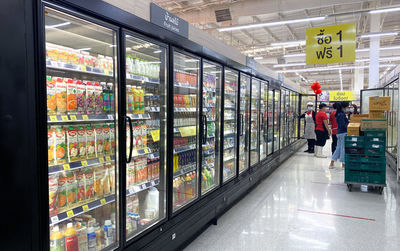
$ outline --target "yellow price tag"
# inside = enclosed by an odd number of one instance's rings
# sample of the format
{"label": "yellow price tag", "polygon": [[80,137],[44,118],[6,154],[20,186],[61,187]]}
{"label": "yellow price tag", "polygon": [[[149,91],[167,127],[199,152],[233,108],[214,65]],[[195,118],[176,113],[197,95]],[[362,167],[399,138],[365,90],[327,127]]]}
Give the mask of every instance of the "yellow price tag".
{"label": "yellow price tag", "polygon": [[148,151],[149,153],[148,148],[144,148],[144,151],[147,155]]}
{"label": "yellow price tag", "polygon": [[105,157],[106,161],[111,161],[111,157],[109,156],[107,156]]}
{"label": "yellow price tag", "polygon": [[104,69],[104,74],[106,75],[110,75],[108,70],[106,69]]}
{"label": "yellow price tag", "polygon": [[69,218],[74,216],[74,214],[73,210],[69,210],[68,212],[67,210],[67,215]]}
{"label": "yellow price tag", "polygon": [[62,120],[63,121],[69,121],[69,119],[67,115],[63,115],[61,116]]}
{"label": "yellow price tag", "polygon": [[70,119],[73,121],[76,121],[77,119],[76,115],[70,115]]}
{"label": "yellow price tag", "polygon": [[87,71],[86,66],[81,66],[81,71],[85,71],[86,72]]}
{"label": "yellow price tag", "polygon": [[50,117],[50,121],[55,122],[57,122],[58,121],[57,116],[53,115],[51,116]]}
{"label": "yellow price tag", "polygon": [[88,164],[86,160],[82,161],[81,162],[82,166],[87,166]]}
{"label": "yellow price tag", "polygon": [[100,203],[103,205],[107,204],[106,203],[106,199],[104,198],[100,200]]}
{"label": "yellow price tag", "polygon": [[133,150],[132,152],[132,156],[135,156],[133,157],[138,156],[138,151],[137,150]]}
{"label": "yellow price tag", "polygon": [[196,134],[196,126],[190,126],[186,127],[180,127],[179,130],[182,137],[186,137],[195,136]]}
{"label": "yellow price tag", "polygon": [[100,157],[99,160],[100,163],[103,163],[104,162],[104,158],[102,157]]}
{"label": "yellow price tag", "polygon": [[160,130],[153,130],[149,133],[151,133],[152,138],[154,142],[156,142],[160,140]]}
{"label": "yellow price tag", "polygon": [[70,170],[70,165],[68,164],[64,164],[63,166],[64,170]]}
{"label": "yellow price tag", "polygon": [[89,210],[89,209],[88,205],[83,205],[82,208],[84,212],[85,210],[85,212]]}
{"label": "yellow price tag", "polygon": [[89,120],[88,115],[82,115],[82,119],[85,120]]}

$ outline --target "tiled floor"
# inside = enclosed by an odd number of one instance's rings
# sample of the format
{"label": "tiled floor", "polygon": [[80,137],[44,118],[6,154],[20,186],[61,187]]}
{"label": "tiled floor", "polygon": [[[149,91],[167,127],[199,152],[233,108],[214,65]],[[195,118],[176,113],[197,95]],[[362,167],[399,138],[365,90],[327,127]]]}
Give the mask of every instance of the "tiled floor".
{"label": "tiled floor", "polygon": [[[299,152],[288,160],[254,190],[220,218],[217,226],[211,226],[184,250],[190,251],[195,250],[316,250],[400,250],[400,187],[396,182],[393,170],[387,169],[387,186],[382,195],[372,191],[362,191],[367,187],[356,188],[350,193],[344,183],[344,173],[337,162],[337,169],[332,170],[328,169],[329,159],[319,159],[310,154]],[[329,155],[328,142],[324,152]]]}

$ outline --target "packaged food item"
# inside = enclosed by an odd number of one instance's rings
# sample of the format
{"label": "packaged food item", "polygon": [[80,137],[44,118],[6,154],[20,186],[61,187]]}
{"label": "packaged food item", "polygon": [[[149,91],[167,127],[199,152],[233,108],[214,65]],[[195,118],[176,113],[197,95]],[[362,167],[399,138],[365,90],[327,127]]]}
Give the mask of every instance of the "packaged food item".
{"label": "packaged food item", "polygon": [[94,173],[92,169],[93,168],[87,168],[84,170],[85,184],[85,196],[87,200],[90,200],[94,198]]}
{"label": "packaged food item", "polygon": [[133,87],[134,103],[134,113],[140,113],[140,87]]}
{"label": "packaged food item", "polygon": [[103,129],[101,125],[96,125],[95,127],[96,145],[96,155],[97,157],[105,155],[104,154],[104,144]]}
{"label": "packaged food item", "polygon": [[63,80],[62,78],[57,78],[56,83],[56,96],[57,110],[57,114],[58,114],[62,115],[66,113],[67,109],[67,91],[66,84]]}
{"label": "packaged food item", "polygon": [[127,187],[131,187],[131,186],[135,185],[136,181],[135,170],[135,166],[133,162],[129,163],[127,163],[127,171],[126,169],[127,177]]}
{"label": "packaged food item", "polygon": [[51,44],[47,43],[46,44],[46,60],[57,61],[58,61],[58,51],[56,47],[55,49],[55,46]]}
{"label": "packaged food item", "polygon": [[86,113],[89,114],[95,114],[96,107],[95,98],[95,86],[89,81],[87,81],[86,84]]}
{"label": "packaged food item", "polygon": [[115,165],[111,164],[113,165],[109,165],[108,172],[109,172],[110,186],[110,192],[113,193],[115,192]]}
{"label": "packaged food item", "polygon": [[101,85],[97,82],[95,82],[94,90],[95,96],[95,114],[102,114],[103,112],[103,93],[103,89]]}
{"label": "packaged food item", "polygon": [[115,129],[114,124],[110,124],[110,154],[114,154],[115,146]]}
{"label": "packaged food item", "polygon": [[57,210],[57,206],[58,188],[58,175],[57,173],[55,174],[49,175],[48,179],[49,185],[49,215],[52,216],[56,215],[58,213]]}
{"label": "packaged food item", "polygon": [[48,115],[55,115],[57,112],[57,108],[56,89],[56,79],[51,77],[52,76],[48,76],[46,77],[47,97],[47,107]]}
{"label": "packaged food item", "polygon": [[87,237],[88,247],[88,251],[96,251],[96,235],[93,227],[89,227],[88,230]]}
{"label": "packaged food item", "polygon": [[56,164],[62,164],[66,162],[67,157],[66,134],[66,133],[63,127],[59,126],[53,128],[54,134],[55,150]]}
{"label": "packaged food item", "polygon": [[68,152],[68,156],[69,162],[75,161],[79,159],[78,152],[79,154],[78,141],[78,135],[77,130],[75,127],[71,126],[69,126],[66,131],[67,137]]}
{"label": "packaged food item", "polygon": [[59,175],[58,180],[58,191],[57,198],[58,210],[62,210],[63,209],[67,206],[67,176],[64,174],[66,173],[63,173]]}
{"label": "packaged food item", "polygon": [[49,128],[48,131],[48,165],[52,165],[56,162],[55,155],[55,147],[56,149],[55,138],[54,130],[53,128]]}
{"label": "packaged food item", "polygon": [[58,226],[54,226],[51,233],[50,238],[50,251],[64,251],[65,249],[65,240],[63,235],[59,229],[59,227]]}
{"label": "packaged food item", "polygon": [[114,112],[114,96],[113,87],[113,83],[108,83],[107,85],[109,90],[109,94],[110,106],[110,112]]}
{"label": "packaged food item", "polygon": [[78,239],[78,241],[79,251],[88,251],[88,245],[87,232],[87,228],[85,223],[80,223],[80,222],[76,224],[76,228]]}
{"label": "packaged food item", "polygon": [[87,158],[94,158],[96,155],[96,137],[94,128],[91,126],[87,125],[86,128],[86,148]]}
{"label": "packaged food item", "polygon": [[95,168],[94,177],[94,188],[95,194],[97,198],[102,198],[104,194],[104,181],[106,174],[106,170],[103,164]]}
{"label": "packaged food item", "polygon": [[134,110],[134,100],[133,87],[129,85],[127,85],[126,88],[127,95],[126,100],[126,109],[127,113],[132,113]]}
{"label": "packaged food item", "polygon": [[76,82],[71,79],[67,79],[66,83],[67,87],[67,110],[69,114],[76,114],[77,110],[77,86]]}
{"label": "packaged food item", "polygon": [[138,122],[134,124],[134,133],[133,131],[134,139],[134,148],[138,149],[142,149],[143,148],[142,133],[142,129],[141,124],[142,123]]}
{"label": "packaged food item", "polygon": [[105,195],[108,195],[109,194],[111,190],[110,185],[110,175],[109,171],[111,164],[109,163],[108,162],[105,166],[105,175],[103,181],[103,190]]}
{"label": "packaged food item", "polygon": [[145,106],[144,102],[144,98],[145,94],[143,89],[140,87],[138,87],[139,101],[139,109],[138,113],[144,114],[144,106]]}
{"label": "packaged food item", "polygon": [[77,92],[76,96],[77,100],[77,114],[86,114],[86,85],[79,80],[77,81],[76,82],[76,86]]}
{"label": "packaged food item", "polygon": [[79,250],[78,239],[77,233],[72,223],[68,223],[67,225],[67,229],[65,231],[65,250],[68,251],[75,251]]}
{"label": "packaged food item", "polygon": [[67,204],[69,208],[75,204],[76,204],[77,198],[77,185],[74,172],[68,172],[67,175]]}
{"label": "packaged food item", "polygon": [[103,105],[103,110],[106,114],[107,113],[110,111],[110,95],[109,97],[110,91],[106,82],[101,82],[102,91]]}
{"label": "packaged food item", "polygon": [[77,130],[78,152],[78,158],[81,159],[81,160],[86,159],[86,132],[85,128],[81,125],[79,125],[78,127],[77,125]]}
{"label": "packaged food item", "polygon": [[104,149],[104,153],[107,154],[111,154],[111,150],[110,135],[110,129],[109,125],[105,124],[103,126],[103,137]]}
{"label": "packaged food item", "polygon": [[112,225],[111,220],[105,220],[104,227],[104,234],[105,246],[109,246],[110,245],[114,242],[113,239]]}
{"label": "packaged food item", "polygon": [[141,127],[142,143],[142,145],[145,149],[147,146],[147,127],[148,127],[146,123],[142,122]]}
{"label": "packaged food item", "polygon": [[145,157],[137,157],[139,158],[135,158],[134,163],[135,163],[136,175],[136,179],[137,183],[141,183],[145,181],[147,181],[147,158]]}
{"label": "packaged food item", "polygon": [[85,178],[84,171],[80,170],[78,170],[75,175],[76,175],[77,189],[77,202],[82,202],[86,199],[85,192]]}

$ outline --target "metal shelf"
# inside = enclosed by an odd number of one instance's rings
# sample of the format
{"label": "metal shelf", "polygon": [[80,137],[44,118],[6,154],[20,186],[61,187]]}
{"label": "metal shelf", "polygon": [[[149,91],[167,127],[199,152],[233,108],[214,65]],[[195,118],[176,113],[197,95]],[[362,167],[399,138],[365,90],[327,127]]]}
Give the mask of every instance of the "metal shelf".
{"label": "metal shelf", "polygon": [[151,119],[151,118],[150,114],[137,114],[131,113],[126,115],[130,116],[129,117],[135,120],[144,120]]}
{"label": "metal shelf", "polygon": [[177,177],[185,174],[196,170],[197,166],[196,168],[196,163],[192,164],[190,164],[183,167],[178,171],[176,172],[174,172],[173,177],[175,178]]}
{"label": "metal shelf", "polygon": [[133,186],[127,189],[126,194],[126,196],[129,196],[135,194],[139,192],[147,189],[158,185],[159,183],[159,179],[155,179],[157,180],[149,181],[147,182],[142,184]]}
{"label": "metal shelf", "polygon": [[196,149],[196,145],[194,144],[190,145],[189,145],[177,148],[173,150],[174,155],[176,153],[186,152],[187,151]]}
{"label": "metal shelf", "polygon": [[49,174],[57,173],[63,171],[75,170],[86,167],[93,166],[101,164],[105,162],[108,163],[114,161],[115,161],[115,155],[106,155],[103,157],[99,157],[85,160],[81,160],[63,164],[59,164],[51,166],[49,166]]}
{"label": "metal shelf", "polygon": [[97,114],[99,115],[93,114],[88,115],[84,114],[72,114],[70,115],[51,115],[47,116],[48,125],[49,124],[57,124],[76,123],[80,123],[99,122],[114,122],[114,115],[108,114]]}
{"label": "metal shelf", "polygon": [[76,72],[97,75],[109,77],[113,77],[113,71],[109,71],[98,68],[86,66],[69,64],[69,63],[58,62],[49,60],[46,60],[46,66],[48,69],[61,70]]}
{"label": "metal shelf", "polygon": [[160,84],[160,80],[158,79],[151,78],[143,76],[134,75],[129,73],[126,74],[126,79],[131,80],[145,82],[145,83]]}

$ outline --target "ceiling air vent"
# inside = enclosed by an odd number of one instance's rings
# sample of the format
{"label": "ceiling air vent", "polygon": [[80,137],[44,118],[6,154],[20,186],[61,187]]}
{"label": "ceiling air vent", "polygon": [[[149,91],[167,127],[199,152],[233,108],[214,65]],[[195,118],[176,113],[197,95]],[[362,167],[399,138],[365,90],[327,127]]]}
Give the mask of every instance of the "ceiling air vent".
{"label": "ceiling air vent", "polygon": [[232,20],[231,14],[229,9],[220,9],[222,10],[217,10],[215,11],[216,19],[217,22],[229,21]]}

